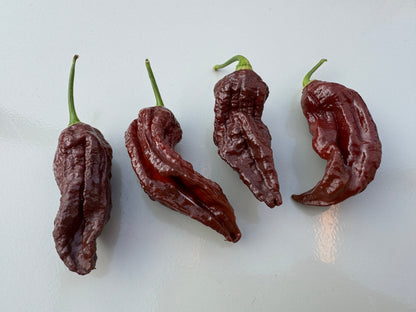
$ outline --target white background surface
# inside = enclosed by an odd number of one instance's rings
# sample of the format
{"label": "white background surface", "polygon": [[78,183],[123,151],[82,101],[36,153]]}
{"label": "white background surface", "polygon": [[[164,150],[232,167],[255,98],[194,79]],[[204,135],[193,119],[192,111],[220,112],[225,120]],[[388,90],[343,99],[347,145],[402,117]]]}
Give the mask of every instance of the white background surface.
{"label": "white background surface", "polygon": [[[1,201],[0,236],[0,311],[416,311],[416,221],[415,198],[416,168],[415,146],[416,122],[416,4],[414,0],[294,1],[22,1],[2,0],[0,4],[0,157]],[[83,277],[69,271],[56,253],[52,236],[53,222],[59,203],[59,192],[51,169],[59,133],[67,126],[67,83],[72,57],[76,52],[80,55],[75,76],[75,103],[80,119],[101,130],[114,150],[112,188],[113,204],[112,217],[98,240],[97,270]],[[321,178],[326,164],[311,149],[311,137],[300,107],[301,83],[304,74],[322,57],[329,59],[313,76],[317,79],[339,82],[358,91],[366,102],[378,127],[383,146],[383,160],[375,179],[363,193],[327,209],[301,206],[291,200],[289,195],[307,190]],[[130,164],[124,143],[124,132],[140,109],[155,103],[144,64],[145,57],[150,59],[165,105],[174,112],[185,133],[176,150],[199,171],[220,184],[235,210],[242,237],[236,245],[224,241],[216,232],[149,199],[142,190]],[[262,120],[269,126],[284,204],[272,210],[256,200],[228,165],[220,159],[212,140],[214,99],[212,90],[216,81],[232,71],[234,66],[215,73],[211,67],[236,54],[244,54],[271,89]]]}

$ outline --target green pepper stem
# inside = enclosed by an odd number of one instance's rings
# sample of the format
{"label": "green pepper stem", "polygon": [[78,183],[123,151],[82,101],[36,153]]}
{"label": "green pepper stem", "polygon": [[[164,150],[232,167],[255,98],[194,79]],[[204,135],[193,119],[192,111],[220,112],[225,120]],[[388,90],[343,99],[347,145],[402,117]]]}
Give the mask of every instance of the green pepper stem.
{"label": "green pepper stem", "polygon": [[69,117],[69,126],[80,122],[75,110],[74,101],[73,90],[74,84],[75,64],[78,57],[78,55],[74,55],[70,72],[69,80],[68,93],[68,97]]}
{"label": "green pepper stem", "polygon": [[312,81],[310,79],[312,75],[325,61],[326,63],[327,59],[321,59],[305,76],[303,80],[303,87],[304,87]]}
{"label": "green pepper stem", "polygon": [[236,67],[236,71],[244,69],[247,69],[252,70],[252,67],[248,60],[248,59],[241,55],[237,55],[233,57],[229,59],[229,60],[222,64],[216,65],[212,68],[215,70],[219,70],[217,69],[223,68],[234,62],[238,61],[238,63]]}
{"label": "green pepper stem", "polygon": [[159,90],[151,67],[150,62],[147,58],[145,61],[145,63],[147,70],[151,83],[154,93],[156,100],[156,106],[164,106]]}

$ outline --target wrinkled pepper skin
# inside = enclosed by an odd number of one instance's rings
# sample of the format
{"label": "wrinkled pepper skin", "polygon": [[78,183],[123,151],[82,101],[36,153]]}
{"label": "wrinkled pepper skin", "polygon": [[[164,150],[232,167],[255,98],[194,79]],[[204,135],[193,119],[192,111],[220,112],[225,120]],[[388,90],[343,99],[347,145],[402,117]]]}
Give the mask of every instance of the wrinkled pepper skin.
{"label": "wrinkled pepper skin", "polygon": [[68,127],[61,132],[53,164],[55,178],[61,194],[60,207],[54,222],[53,235],[57,252],[65,264],[70,270],[82,275],[89,273],[95,266],[97,257],[96,252],[96,240],[110,217],[111,203],[111,196],[110,187],[112,150],[100,131],[87,124],[80,122]]}
{"label": "wrinkled pepper skin", "polygon": [[186,161],[174,150],[174,146],[181,140],[182,131],[178,122],[173,114],[169,109],[165,108],[148,59],[145,63],[156,99],[156,106],[141,109],[137,117],[130,125],[125,134],[126,145],[132,166],[144,190],[152,200],[156,200],[171,209],[189,216],[223,235],[227,241],[236,243],[242,235],[237,225],[233,209],[218,184],[204,177],[193,169],[192,165]]}
{"label": "wrinkled pepper skin", "polygon": [[257,199],[264,202],[271,208],[282,203],[277,173],[274,165],[273,152],[271,148],[271,136],[267,127],[261,120],[265,102],[269,94],[269,88],[257,73],[250,69],[240,69],[226,76],[217,83],[214,88],[215,102],[214,142],[218,147],[218,153],[232,168],[238,172],[242,181],[246,184]]}
{"label": "wrinkled pepper skin", "polygon": [[142,109],[139,113],[138,118],[131,123],[125,135],[127,149],[131,160],[132,166],[136,173],[144,190],[152,200],[156,200],[174,210],[189,216],[220,233],[229,241],[236,242],[240,239],[241,234],[236,222],[234,212],[219,185],[195,172],[191,164],[183,159],[173,148],[181,140],[182,131],[178,122],[171,111],[161,105]]}
{"label": "wrinkled pepper skin", "polygon": [[80,121],[75,110],[73,92],[75,65],[78,55],[74,55],[69,79],[68,94],[69,126],[60,133],[57,150],[54,157],[53,168],[55,178],[61,194],[60,206],[54,222],[53,236],[56,249],[60,257],[69,269],[81,275],[85,275],[95,268],[97,258],[96,251],[96,240],[110,217],[111,203],[111,193],[110,186],[112,151],[111,147],[104,138],[100,131]]}
{"label": "wrinkled pepper skin", "polygon": [[328,161],[323,178],[311,190],[299,195],[292,195],[293,199],[303,204],[319,206],[326,206],[339,203],[348,198],[363,191],[374,178],[381,161],[382,149],[376,126],[364,101],[357,92],[340,84],[314,80],[304,87],[301,102],[303,112],[308,122],[310,131],[313,136],[312,145],[317,154],[322,158]]}

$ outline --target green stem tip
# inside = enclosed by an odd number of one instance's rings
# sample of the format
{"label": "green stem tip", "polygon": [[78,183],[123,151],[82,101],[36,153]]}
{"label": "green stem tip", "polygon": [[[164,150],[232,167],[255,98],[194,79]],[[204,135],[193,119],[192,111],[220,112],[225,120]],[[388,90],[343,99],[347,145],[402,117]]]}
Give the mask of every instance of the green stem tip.
{"label": "green stem tip", "polygon": [[145,61],[146,68],[151,82],[151,83],[154,93],[156,100],[156,106],[164,106],[159,90],[151,67],[150,62],[147,58]]}
{"label": "green stem tip", "polygon": [[303,80],[303,87],[304,87],[312,81],[310,79],[312,75],[325,61],[326,63],[327,59],[321,59],[305,76]]}
{"label": "green stem tip", "polygon": [[75,69],[75,66],[78,55],[74,55],[70,72],[69,80],[68,93],[68,97],[69,117],[69,126],[80,122],[75,110],[73,93]]}
{"label": "green stem tip", "polygon": [[216,65],[212,68],[215,70],[219,70],[217,69],[223,68],[234,62],[238,61],[238,63],[236,67],[236,71],[244,69],[247,69],[252,70],[252,67],[248,60],[248,59],[241,55],[237,55],[233,57],[229,59],[229,60],[222,64]]}

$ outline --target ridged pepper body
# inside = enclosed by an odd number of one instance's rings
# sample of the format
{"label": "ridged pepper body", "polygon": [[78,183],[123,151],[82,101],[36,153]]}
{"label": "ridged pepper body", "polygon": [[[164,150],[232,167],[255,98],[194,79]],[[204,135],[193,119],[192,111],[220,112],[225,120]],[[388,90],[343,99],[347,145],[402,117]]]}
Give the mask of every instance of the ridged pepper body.
{"label": "ridged pepper body", "polygon": [[170,110],[162,106],[141,109],[138,116],[130,125],[125,134],[126,145],[131,161],[132,166],[144,190],[152,200],[157,200],[167,207],[184,214],[210,227],[225,237],[227,241],[236,242],[242,237],[236,221],[233,209],[218,184],[204,177],[193,169],[192,165],[186,161],[174,150],[174,146],[181,140],[182,131],[178,122]]}
{"label": "ridged pepper body", "polygon": [[268,87],[258,74],[248,68],[233,72],[217,82],[214,88],[215,102],[214,142],[218,147],[218,153],[231,167],[239,173],[241,179],[249,188],[257,199],[266,203],[270,208],[282,203],[277,174],[274,163],[273,154],[271,147],[271,136],[267,127],[261,120],[265,102],[269,94]]}
{"label": "ridged pepper body", "polygon": [[310,131],[313,136],[312,145],[317,154],[322,158],[328,161],[323,178],[310,190],[302,194],[292,196],[295,200],[308,205],[326,206],[339,203],[347,198],[363,191],[374,178],[377,169],[380,165],[382,152],[381,144],[378,134],[376,125],[364,101],[357,92],[340,84],[314,80],[304,87],[301,101],[302,109],[308,122]]}
{"label": "ridged pepper body", "polygon": [[61,194],[60,205],[54,224],[53,235],[57,252],[65,264],[70,270],[82,275],[89,273],[95,266],[97,257],[96,252],[96,240],[110,217],[111,203],[111,193],[110,189],[111,169],[112,149],[99,130],[94,128],[87,124],[80,122],[68,127],[61,132],[53,164],[55,178]]}

